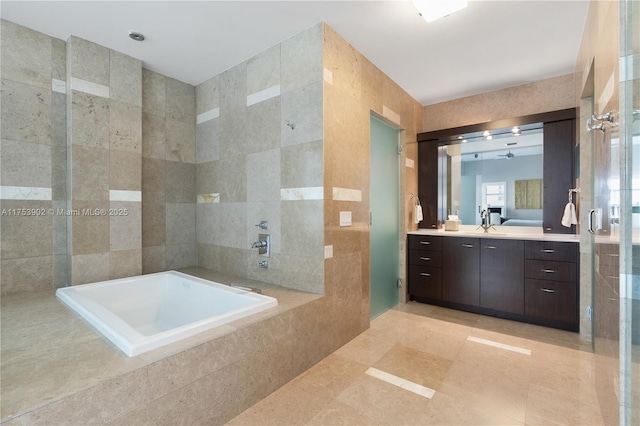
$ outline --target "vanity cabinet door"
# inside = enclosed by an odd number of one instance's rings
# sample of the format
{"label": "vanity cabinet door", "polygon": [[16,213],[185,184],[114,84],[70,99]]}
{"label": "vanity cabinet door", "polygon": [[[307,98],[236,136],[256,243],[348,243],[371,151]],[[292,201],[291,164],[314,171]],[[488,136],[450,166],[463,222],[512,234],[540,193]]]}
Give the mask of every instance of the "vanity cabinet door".
{"label": "vanity cabinet door", "polygon": [[419,266],[413,266],[410,268],[409,285],[409,293],[413,296],[434,301],[438,301],[442,299],[442,270],[439,268],[435,268]]}
{"label": "vanity cabinet door", "polygon": [[480,243],[478,238],[466,238],[450,237],[443,240],[443,300],[448,302],[473,306],[478,306],[480,297],[480,261]]}
{"label": "vanity cabinet door", "polygon": [[524,241],[503,239],[480,239],[480,307],[519,314],[524,314]]}
{"label": "vanity cabinet door", "polygon": [[569,189],[575,188],[574,167],[575,132],[575,119],[544,122],[543,143],[543,198],[544,202],[543,211],[543,229],[545,233],[575,233],[575,224],[568,228],[561,225],[564,208],[567,203]]}

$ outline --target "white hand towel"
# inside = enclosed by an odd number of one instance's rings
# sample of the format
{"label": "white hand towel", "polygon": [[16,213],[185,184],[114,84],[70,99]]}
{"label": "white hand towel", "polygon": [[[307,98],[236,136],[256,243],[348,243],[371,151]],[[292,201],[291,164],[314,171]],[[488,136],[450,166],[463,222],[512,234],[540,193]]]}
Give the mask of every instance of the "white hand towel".
{"label": "white hand towel", "polygon": [[566,227],[570,227],[574,225],[578,224],[578,222],[576,214],[575,205],[570,202],[565,207],[563,216],[561,222],[562,225]]}
{"label": "white hand towel", "polygon": [[415,223],[417,224],[423,220],[423,215],[422,208],[420,204],[417,204],[415,207],[414,218]]}

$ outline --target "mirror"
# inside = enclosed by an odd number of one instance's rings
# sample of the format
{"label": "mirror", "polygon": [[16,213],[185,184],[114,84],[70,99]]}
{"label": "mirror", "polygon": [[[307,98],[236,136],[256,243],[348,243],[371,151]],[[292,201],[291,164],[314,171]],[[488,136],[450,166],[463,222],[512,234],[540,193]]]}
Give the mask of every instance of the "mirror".
{"label": "mirror", "polygon": [[524,125],[462,134],[442,140],[438,148],[439,178],[439,217],[445,218],[452,214],[458,216],[462,224],[471,225],[479,225],[488,220],[492,225],[542,227],[543,211],[542,183],[543,179],[543,122]]}

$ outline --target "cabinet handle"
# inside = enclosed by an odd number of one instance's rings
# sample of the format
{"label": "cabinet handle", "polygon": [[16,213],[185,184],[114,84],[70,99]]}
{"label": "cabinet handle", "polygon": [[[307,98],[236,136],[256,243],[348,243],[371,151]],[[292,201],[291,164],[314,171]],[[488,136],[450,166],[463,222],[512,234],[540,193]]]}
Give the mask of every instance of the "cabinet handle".
{"label": "cabinet handle", "polygon": [[472,248],[474,247],[473,244],[463,244],[460,246],[467,248]]}
{"label": "cabinet handle", "polygon": [[539,270],[545,273],[555,273],[556,271],[552,269],[543,269]]}
{"label": "cabinet handle", "polygon": [[487,249],[498,249],[496,248],[498,247],[489,245],[484,247]]}
{"label": "cabinet handle", "polygon": [[543,249],[539,251],[542,251],[540,252],[547,253],[555,253],[555,250],[551,249]]}
{"label": "cabinet handle", "polygon": [[428,261],[432,260],[428,257],[420,257],[420,260]]}
{"label": "cabinet handle", "polygon": [[541,288],[540,290],[547,293],[556,293],[556,290],[554,290],[546,288]]}
{"label": "cabinet handle", "polygon": [[429,277],[432,275],[429,273],[420,273],[421,276]]}
{"label": "cabinet handle", "polygon": [[430,242],[426,241],[420,241],[420,244],[423,245],[430,245]]}

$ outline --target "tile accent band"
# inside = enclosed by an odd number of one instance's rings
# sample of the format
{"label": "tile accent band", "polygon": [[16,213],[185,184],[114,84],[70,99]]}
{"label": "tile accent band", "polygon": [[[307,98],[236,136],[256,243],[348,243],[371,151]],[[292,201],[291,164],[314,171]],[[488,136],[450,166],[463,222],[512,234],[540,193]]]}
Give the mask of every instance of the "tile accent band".
{"label": "tile accent band", "polygon": [[196,120],[196,124],[200,124],[211,120],[219,117],[220,113],[220,111],[218,107],[211,110],[202,113],[197,115]]}
{"label": "tile accent band", "polygon": [[197,203],[199,204],[220,203],[220,193],[210,193],[208,194],[198,194],[197,197]]}
{"label": "tile accent band", "polygon": [[0,187],[0,199],[7,200],[33,200],[48,201],[52,200],[52,188],[34,187],[1,186]]}
{"label": "tile accent band", "polygon": [[431,399],[435,394],[434,390],[416,383],[407,380],[375,368],[371,367],[364,373],[366,374],[401,388],[426,398]]}
{"label": "tile accent band", "polygon": [[333,194],[333,201],[347,201],[362,202],[362,191],[360,190],[344,188],[334,187],[332,188]]}
{"label": "tile accent band", "polygon": [[393,122],[399,125],[401,124],[401,119],[400,115],[389,108],[387,106],[383,105],[383,116],[387,118]]}
{"label": "tile accent band", "polygon": [[469,341],[486,345],[515,352],[520,353],[531,356],[531,350],[509,345],[504,344],[497,342],[480,338],[477,338],[472,336],[468,336],[467,340]]}
{"label": "tile accent band", "polygon": [[250,106],[280,95],[280,84],[273,86],[255,93],[251,94],[247,96],[247,106]]}
{"label": "tile accent band", "polygon": [[80,79],[75,77],[71,77],[71,89],[89,94],[106,98],[110,97],[109,87],[99,84]]}
{"label": "tile accent band", "polygon": [[137,191],[115,190],[109,190],[109,200],[112,201],[138,202],[141,202],[141,191]]}
{"label": "tile accent band", "polygon": [[301,188],[285,188],[281,189],[281,200],[284,201],[315,200],[320,200],[324,199],[324,187],[303,187]]}

